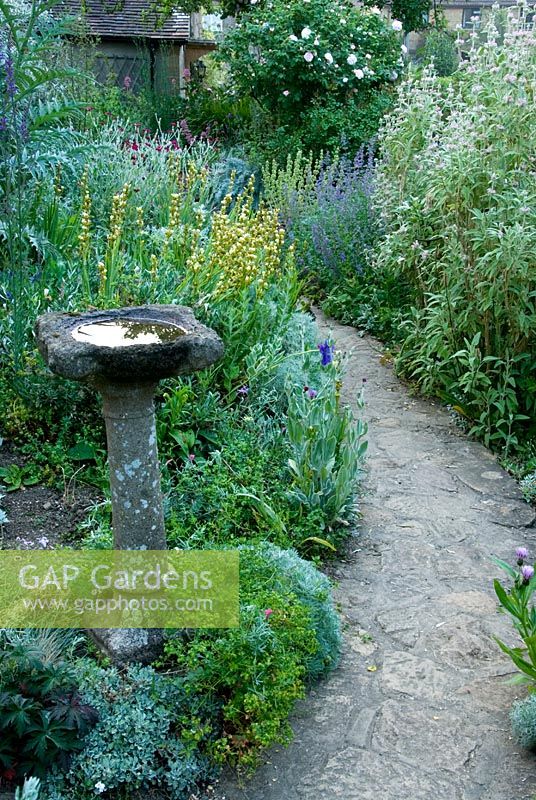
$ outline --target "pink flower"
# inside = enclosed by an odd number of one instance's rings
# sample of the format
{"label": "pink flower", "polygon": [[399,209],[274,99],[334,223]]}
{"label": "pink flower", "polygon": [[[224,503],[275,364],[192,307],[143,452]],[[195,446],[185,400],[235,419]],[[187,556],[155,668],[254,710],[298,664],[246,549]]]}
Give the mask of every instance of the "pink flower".
{"label": "pink flower", "polygon": [[289,90],[285,90],[281,93],[286,97],[289,96],[290,93]]}
{"label": "pink flower", "polygon": [[128,75],[124,78],[123,82],[123,86],[126,91],[130,90],[132,86],[132,81],[131,77]]}
{"label": "pink flower", "polygon": [[304,59],[307,63],[311,63],[312,62],[314,58],[314,54],[310,51],[308,51],[304,53]]}
{"label": "pink flower", "polygon": [[274,613],[272,609],[270,608],[266,609],[265,608],[264,615],[265,613],[265,618],[266,620]]}

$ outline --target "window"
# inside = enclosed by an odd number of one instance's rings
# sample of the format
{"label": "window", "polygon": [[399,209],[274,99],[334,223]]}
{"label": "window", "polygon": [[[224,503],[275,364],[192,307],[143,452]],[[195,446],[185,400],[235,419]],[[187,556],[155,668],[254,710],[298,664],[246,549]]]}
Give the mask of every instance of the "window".
{"label": "window", "polygon": [[464,8],[462,14],[462,27],[466,29],[476,27],[474,28],[478,28],[480,24],[481,18],[481,9],[478,7],[471,7],[469,8]]}

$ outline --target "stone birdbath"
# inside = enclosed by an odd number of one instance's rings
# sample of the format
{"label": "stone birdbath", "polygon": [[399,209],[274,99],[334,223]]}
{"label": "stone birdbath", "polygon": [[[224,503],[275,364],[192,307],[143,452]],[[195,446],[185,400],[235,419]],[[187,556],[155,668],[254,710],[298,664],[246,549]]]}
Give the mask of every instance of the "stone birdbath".
{"label": "stone birdbath", "polygon": [[[131,550],[165,550],[166,546],[154,408],[154,395],[158,382],[163,379],[200,370],[216,362],[223,355],[223,344],[215,332],[199,323],[189,308],[172,305],[149,305],[75,314],[67,313],[50,313],[39,317],[34,328],[39,350],[52,372],[67,379],[84,382],[94,387],[102,396],[107,436],[115,549]],[[133,660],[151,660],[155,648],[162,639],[161,631],[129,630],[92,631],[94,636],[109,655],[118,662]]]}

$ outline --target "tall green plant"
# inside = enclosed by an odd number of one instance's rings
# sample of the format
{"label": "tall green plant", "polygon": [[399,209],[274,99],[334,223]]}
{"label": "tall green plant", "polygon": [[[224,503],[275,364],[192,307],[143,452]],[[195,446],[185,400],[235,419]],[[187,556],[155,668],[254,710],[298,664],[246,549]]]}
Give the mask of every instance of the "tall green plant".
{"label": "tall green plant", "polygon": [[400,373],[416,381],[424,392],[439,394],[469,421],[471,432],[499,448],[508,449],[519,441],[536,416],[536,194],[531,166],[536,158],[536,119],[533,112],[536,77],[536,57],[532,33],[522,33],[522,23],[513,20],[501,46],[492,15],[479,47],[474,37],[469,61],[462,65],[453,82],[445,85],[429,68],[400,87],[397,107],[384,126],[376,199],[386,234],[377,252],[376,269],[408,286],[407,300],[414,308],[405,318],[403,347],[397,362]]}
{"label": "tall green plant", "polygon": [[366,425],[360,420],[355,421],[349,408],[341,405],[339,393],[340,386],[336,365],[332,362],[333,348],[327,341],[320,345],[321,358],[325,368],[333,373],[318,391],[311,387],[296,390],[295,386],[289,387],[289,401],[287,425],[291,454],[289,461],[292,483],[288,493],[289,498],[298,505],[310,509],[320,509],[328,527],[349,513],[348,503],[352,501],[356,483],[362,469],[367,446],[365,439]]}
{"label": "tall green plant", "polygon": [[68,125],[78,111],[77,105],[64,99],[61,86],[75,74],[58,63],[60,38],[68,32],[68,26],[54,18],[50,12],[55,4],[49,0],[32,0],[26,5],[16,5],[6,0],[0,0],[1,61],[0,67],[0,205],[4,211],[0,224],[0,281],[11,310],[11,344],[9,356],[18,373],[21,369],[25,338],[29,321],[25,299],[25,285],[35,269],[36,255],[32,233],[27,221],[27,212],[40,183],[60,165],[69,168],[80,143],[79,138]]}

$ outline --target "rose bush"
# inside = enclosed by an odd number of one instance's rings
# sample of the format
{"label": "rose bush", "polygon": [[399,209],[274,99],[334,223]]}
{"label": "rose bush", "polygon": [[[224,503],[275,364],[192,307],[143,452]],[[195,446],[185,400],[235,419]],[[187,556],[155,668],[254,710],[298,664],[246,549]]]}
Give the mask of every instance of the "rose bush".
{"label": "rose bush", "polygon": [[[354,151],[361,142],[373,134],[384,105],[377,100],[379,95],[389,94],[389,87],[398,77],[403,66],[399,36],[378,14],[354,6],[350,0],[295,2],[289,5],[277,0],[273,0],[262,7],[254,7],[242,16],[236,27],[229,33],[220,49],[220,58],[228,64],[234,89],[239,96],[253,98],[265,113],[271,115],[273,130],[295,136],[297,130],[306,135],[314,116],[316,132],[321,132],[315,141],[316,149],[340,144],[343,138]],[[358,114],[365,107],[373,109],[372,118]],[[323,110],[329,125],[319,119]]]}

